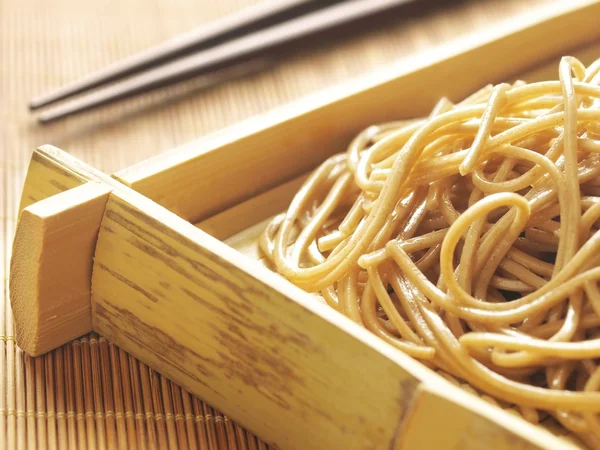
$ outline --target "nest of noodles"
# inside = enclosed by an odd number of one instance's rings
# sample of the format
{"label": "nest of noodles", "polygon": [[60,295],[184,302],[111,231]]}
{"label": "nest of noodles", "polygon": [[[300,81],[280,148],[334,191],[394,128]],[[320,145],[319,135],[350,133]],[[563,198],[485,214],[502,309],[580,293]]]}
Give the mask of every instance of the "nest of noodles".
{"label": "nest of noodles", "polygon": [[356,136],[345,154],[334,155],[317,168],[302,186],[286,212],[273,218],[260,238],[261,249],[276,271],[298,286],[321,297],[330,306],[459,385],[535,423],[551,417],[591,447],[600,448],[600,193],[600,59],[586,69],[576,58],[564,57],[558,67],[558,80],[528,84],[524,82],[485,87],[457,105],[443,98],[427,118],[372,126]]}

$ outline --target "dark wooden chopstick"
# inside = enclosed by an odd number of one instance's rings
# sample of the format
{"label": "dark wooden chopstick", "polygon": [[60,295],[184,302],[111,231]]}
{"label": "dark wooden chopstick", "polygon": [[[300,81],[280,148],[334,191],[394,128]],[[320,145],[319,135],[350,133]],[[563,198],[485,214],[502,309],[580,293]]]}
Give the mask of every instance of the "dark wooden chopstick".
{"label": "dark wooden chopstick", "polygon": [[332,4],[326,7],[290,20],[214,46],[132,77],[55,108],[40,115],[38,121],[45,123],[138,94],[146,92],[222,68],[246,59],[261,55],[268,51],[291,43],[299,39],[393,9],[401,5],[414,2],[417,0],[349,0]]}
{"label": "dark wooden chopstick", "polygon": [[225,17],[210,24],[203,25],[149,49],[131,56],[49,93],[42,95],[31,100],[29,107],[32,111],[108,83],[187,55],[200,49],[219,44],[224,41],[301,15],[330,4],[336,3],[343,0],[268,0]]}

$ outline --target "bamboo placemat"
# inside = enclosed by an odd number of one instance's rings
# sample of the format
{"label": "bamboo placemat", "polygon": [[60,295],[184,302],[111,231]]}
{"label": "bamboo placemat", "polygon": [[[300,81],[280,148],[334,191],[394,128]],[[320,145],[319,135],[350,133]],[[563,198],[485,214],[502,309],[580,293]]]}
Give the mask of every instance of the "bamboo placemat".
{"label": "bamboo placemat", "polygon": [[260,71],[219,84],[205,78],[47,126],[38,126],[25,108],[30,97],[77,78],[111,62],[249,4],[256,0],[201,1],[197,0],[96,0],[92,2],[73,0],[0,0],[0,156],[2,192],[0,229],[3,255],[0,265],[5,287],[0,297],[0,449],[102,449],[107,448],[265,449],[269,446],[201,401],[100,337],[91,334],[40,358],[28,358],[15,344],[7,281],[11,246],[20,194],[31,151],[45,142],[59,146],[96,167],[111,172],[235,122],[394,61],[405,60],[408,65],[414,55],[445,42],[479,32],[544,8],[555,8],[565,0],[514,0],[451,2],[452,8],[402,21],[349,38],[292,55]]}

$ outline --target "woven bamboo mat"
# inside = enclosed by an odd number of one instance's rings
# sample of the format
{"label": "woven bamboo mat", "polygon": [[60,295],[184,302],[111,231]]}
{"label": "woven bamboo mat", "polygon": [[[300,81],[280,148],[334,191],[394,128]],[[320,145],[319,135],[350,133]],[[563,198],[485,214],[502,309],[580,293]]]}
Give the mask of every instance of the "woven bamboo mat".
{"label": "woven bamboo mat", "polygon": [[96,0],[91,2],[75,0],[0,0],[0,164],[1,170],[0,231],[2,238],[0,269],[5,285],[0,298],[0,449],[103,449],[107,448],[154,449],[263,449],[269,446],[221,414],[100,337],[89,335],[40,358],[28,358],[15,344],[7,281],[11,247],[19,198],[31,151],[37,146],[49,142],[109,173],[235,122],[401,58],[409,64],[411,57],[426,49],[543,9],[555,7],[564,0],[511,0],[459,2],[448,9],[386,25],[346,39],[298,52],[259,71],[236,77],[226,73],[229,81],[215,84],[214,78],[208,77],[47,126],[38,126],[26,110],[27,99],[195,26],[231,12],[256,0],[201,1],[197,0]]}

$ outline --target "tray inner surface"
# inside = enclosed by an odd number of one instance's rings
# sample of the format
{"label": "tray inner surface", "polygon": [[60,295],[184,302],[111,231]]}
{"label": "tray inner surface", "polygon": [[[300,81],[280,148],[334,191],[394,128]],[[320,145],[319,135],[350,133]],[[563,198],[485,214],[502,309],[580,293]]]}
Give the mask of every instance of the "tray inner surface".
{"label": "tray inner surface", "polygon": [[[258,240],[264,228],[272,217],[285,211],[296,193],[309,173],[302,175],[216,214],[195,224],[199,228],[250,258],[258,261],[262,261],[258,245]],[[514,81],[520,79],[529,82],[543,81],[558,78],[558,58],[553,58],[547,63],[523,73],[516,75],[506,81]],[[578,57],[586,66],[600,57],[600,42],[571,52],[571,56]],[[330,154],[347,150],[345,148],[334,148]],[[406,117],[396,117],[390,116],[389,121],[403,119]],[[290,160],[294,160],[294,155],[290,155]],[[356,129],[355,133],[361,132]],[[324,141],[323,146],[328,144]]]}

